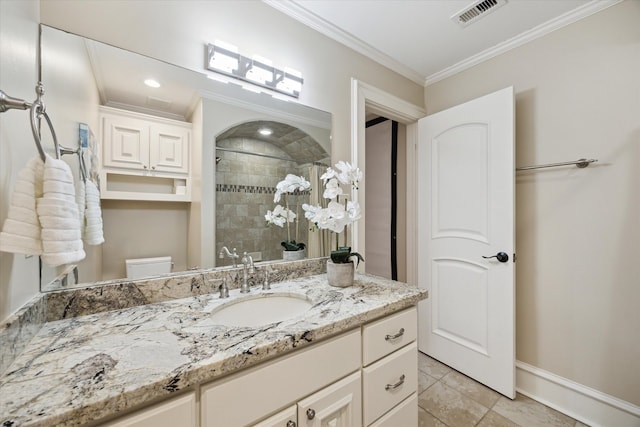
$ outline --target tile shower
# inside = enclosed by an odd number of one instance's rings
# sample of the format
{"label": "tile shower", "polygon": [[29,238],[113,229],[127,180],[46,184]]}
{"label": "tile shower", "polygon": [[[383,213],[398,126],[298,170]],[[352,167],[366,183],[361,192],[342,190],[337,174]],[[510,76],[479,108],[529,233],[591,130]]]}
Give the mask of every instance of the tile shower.
{"label": "tile shower", "polygon": [[[310,155],[309,150],[318,149],[317,144],[304,144],[304,140],[297,140],[281,148],[272,143],[245,137],[231,137],[216,141],[217,146],[244,152],[262,154],[279,158],[274,158],[242,153],[217,150],[216,156],[220,158],[216,166],[216,252],[223,246],[236,249],[241,256],[243,252],[261,252],[261,261],[282,259],[282,248],[280,243],[287,238],[287,227],[267,226],[264,216],[268,210],[273,210],[276,204],[273,200],[276,184],[289,173],[302,176],[309,181],[311,163],[301,163],[295,151],[306,150],[305,155]],[[298,229],[299,241],[307,243],[309,239],[309,225],[301,208],[302,203],[309,203],[309,192],[289,196],[289,207],[295,211],[297,205],[299,218]],[[295,223],[291,223],[291,238],[295,240]],[[231,260],[219,260],[218,265],[229,265]],[[323,152],[315,155],[320,156],[327,154]],[[279,203],[284,205],[284,199]]]}

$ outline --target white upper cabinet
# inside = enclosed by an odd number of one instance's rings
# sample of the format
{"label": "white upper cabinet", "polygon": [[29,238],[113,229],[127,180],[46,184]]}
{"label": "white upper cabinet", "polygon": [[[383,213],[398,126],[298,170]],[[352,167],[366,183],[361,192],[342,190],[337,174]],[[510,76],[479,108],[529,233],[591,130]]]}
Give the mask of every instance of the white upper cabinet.
{"label": "white upper cabinet", "polygon": [[190,163],[192,140],[192,124],[106,107],[101,107],[101,169],[100,174],[102,199],[165,201],[190,201],[191,191]]}

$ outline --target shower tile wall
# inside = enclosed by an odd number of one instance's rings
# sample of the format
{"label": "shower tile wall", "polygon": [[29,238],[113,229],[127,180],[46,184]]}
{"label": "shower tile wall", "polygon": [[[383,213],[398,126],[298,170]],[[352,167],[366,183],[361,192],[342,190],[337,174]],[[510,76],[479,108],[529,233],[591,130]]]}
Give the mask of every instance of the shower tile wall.
{"label": "shower tile wall", "polygon": [[[216,252],[226,245],[231,251],[234,247],[241,256],[243,252],[260,252],[263,260],[282,259],[282,248],[280,243],[288,238],[286,227],[268,226],[264,216],[268,210],[273,210],[276,204],[273,200],[276,184],[289,173],[303,176],[309,180],[309,167],[304,165],[299,167],[295,162],[231,152],[217,151],[216,155],[221,158],[216,167]],[[217,142],[217,146],[256,153],[266,154],[284,158],[291,158],[287,153],[270,143],[246,138],[230,138]],[[290,208],[294,211],[297,204],[300,219],[299,228],[299,241],[306,243],[308,239],[309,225],[300,206],[309,200],[309,195],[289,195]],[[217,265],[228,265],[232,262],[227,259],[223,260],[217,259]],[[291,238],[295,240],[295,222],[291,226]],[[284,206],[284,198],[279,203]]]}

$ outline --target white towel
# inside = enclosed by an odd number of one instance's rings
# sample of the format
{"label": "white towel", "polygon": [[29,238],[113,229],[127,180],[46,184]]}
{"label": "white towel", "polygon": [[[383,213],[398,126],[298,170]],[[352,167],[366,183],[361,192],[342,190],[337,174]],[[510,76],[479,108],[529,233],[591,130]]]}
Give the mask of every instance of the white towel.
{"label": "white towel", "polygon": [[18,173],[7,216],[0,234],[0,251],[32,255],[39,255],[43,252],[39,221],[36,210],[36,199],[42,196],[43,184],[44,164],[40,158],[36,157],[29,160],[26,166]]}
{"label": "white towel", "polygon": [[64,161],[47,156],[44,166],[43,195],[36,203],[36,207],[42,229],[42,245],[43,251],[41,256],[44,263],[54,267],[59,265],[77,262],[85,258],[81,237],[81,228],[73,181],[73,176],[69,167]]}
{"label": "white towel", "polygon": [[104,243],[103,228],[103,224],[100,203],[100,196],[99,191],[95,184],[88,179],[85,185],[86,192],[85,197],[85,202],[86,206],[85,211],[83,233],[83,238],[88,245],[98,245]]}

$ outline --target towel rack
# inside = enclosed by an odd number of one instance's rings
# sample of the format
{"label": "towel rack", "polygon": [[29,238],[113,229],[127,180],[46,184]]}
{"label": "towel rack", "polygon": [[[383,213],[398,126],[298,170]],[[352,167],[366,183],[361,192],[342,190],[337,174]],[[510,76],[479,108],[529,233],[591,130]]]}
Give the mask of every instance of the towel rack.
{"label": "towel rack", "polygon": [[37,97],[33,104],[21,99],[12,97],[6,94],[4,91],[0,90],[0,113],[5,112],[11,109],[30,110],[30,118],[32,131],[36,147],[43,162],[47,159],[42,145],[42,140],[37,121],[37,118],[44,117],[50,130],[54,143],[56,158],[60,159],[60,150],[56,135],[51,121],[45,110],[45,106],[42,98],[44,94],[43,84],[39,81],[35,89]]}
{"label": "towel rack", "polygon": [[516,171],[528,170],[546,168],[564,166],[571,165],[575,165],[579,168],[586,168],[589,164],[599,161],[596,159],[588,159],[583,158],[573,161],[554,163],[545,164],[541,165],[525,166],[516,168]]}

